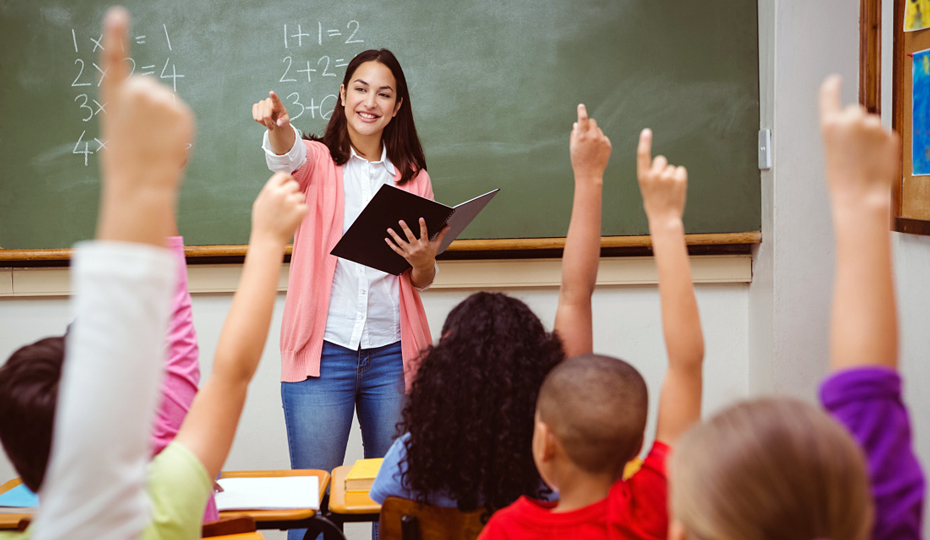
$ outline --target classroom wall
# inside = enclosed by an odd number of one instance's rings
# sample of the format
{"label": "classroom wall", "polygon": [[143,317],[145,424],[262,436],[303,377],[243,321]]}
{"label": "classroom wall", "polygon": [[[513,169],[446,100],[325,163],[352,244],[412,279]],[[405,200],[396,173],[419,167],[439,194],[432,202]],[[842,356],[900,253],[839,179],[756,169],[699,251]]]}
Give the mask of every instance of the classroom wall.
{"label": "classroom wall", "polygon": [[749,305],[749,385],[753,394],[778,393],[810,400],[815,395],[817,384],[827,369],[828,321],[833,268],[833,240],[819,134],[816,93],[821,81],[831,72],[841,73],[845,79],[844,98],[853,102],[857,92],[858,2],[839,0],[807,2],[800,0],[759,0],[761,127],[773,130],[773,169],[762,173],[763,241],[755,253]]}

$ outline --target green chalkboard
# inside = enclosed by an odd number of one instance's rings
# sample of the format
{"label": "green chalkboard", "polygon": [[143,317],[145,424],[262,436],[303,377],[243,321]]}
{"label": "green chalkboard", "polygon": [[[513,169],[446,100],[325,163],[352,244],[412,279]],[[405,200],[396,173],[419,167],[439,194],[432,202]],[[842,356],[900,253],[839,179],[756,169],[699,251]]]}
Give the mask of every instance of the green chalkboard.
{"label": "green chalkboard", "polygon": [[[572,181],[567,144],[576,104],[583,101],[613,142],[614,151],[605,181],[603,235],[646,235],[647,228],[635,179],[634,154],[640,128],[654,128],[656,151],[689,168],[691,184],[685,221],[688,233],[748,232],[760,229],[760,189],[755,146],[759,124],[757,18],[755,2],[743,0],[674,1],[670,0],[540,0],[274,1],[264,2],[127,0],[134,21],[130,64],[175,88],[197,113],[198,130],[179,206],[179,225],[189,245],[240,244],[247,242],[251,202],[268,175],[259,143],[263,128],[250,119],[251,104],[275,89],[285,100],[296,126],[305,132],[322,133],[348,60],[363,49],[392,48],[404,67],[412,95],[410,99],[438,200],[454,205],[498,186],[502,191],[462,238],[524,238],[565,236],[571,207]],[[97,116],[105,113],[98,102],[97,44],[105,2],[87,0],[0,0],[0,247],[7,249],[62,248],[93,235],[99,189]]]}

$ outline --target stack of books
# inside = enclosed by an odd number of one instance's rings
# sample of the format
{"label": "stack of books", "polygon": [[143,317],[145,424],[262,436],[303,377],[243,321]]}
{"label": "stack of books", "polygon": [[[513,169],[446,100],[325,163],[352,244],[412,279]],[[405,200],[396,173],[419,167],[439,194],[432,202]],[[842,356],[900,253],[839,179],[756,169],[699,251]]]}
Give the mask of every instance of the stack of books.
{"label": "stack of books", "polygon": [[376,504],[369,498],[369,492],[384,459],[379,458],[377,459],[365,459],[356,461],[348,473],[344,481],[345,495],[345,504],[350,507],[362,507]]}
{"label": "stack of books", "polygon": [[8,491],[0,495],[0,513],[5,514],[33,514],[38,506],[38,497],[23,484],[19,484]]}

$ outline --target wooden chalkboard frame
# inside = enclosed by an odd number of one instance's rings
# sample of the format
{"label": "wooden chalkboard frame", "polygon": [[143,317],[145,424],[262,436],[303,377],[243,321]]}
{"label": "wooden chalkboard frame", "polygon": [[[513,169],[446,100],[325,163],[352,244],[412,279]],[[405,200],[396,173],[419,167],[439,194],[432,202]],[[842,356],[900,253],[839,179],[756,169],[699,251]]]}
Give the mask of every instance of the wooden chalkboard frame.
{"label": "wooden chalkboard frame", "polygon": [[[566,238],[455,240],[439,259],[495,259],[537,257],[560,257]],[[704,255],[750,253],[753,246],[763,241],[761,231],[741,233],[695,234],[685,235],[690,253]],[[0,250],[0,267],[66,266],[70,260],[72,249]],[[214,245],[210,246],[186,246],[185,251],[189,263],[200,264],[241,262],[247,252],[247,245]],[[651,240],[649,236],[611,236],[601,238],[602,255],[615,256],[641,256],[651,251]],[[286,248],[286,256],[290,257],[292,245]]]}
{"label": "wooden chalkboard frame", "polygon": [[[905,162],[905,158],[910,159],[910,152],[904,147],[910,143],[909,126],[905,120],[907,103],[905,94],[908,89],[906,74],[908,49],[917,46],[920,50],[930,47],[930,30],[909,33],[912,37],[908,40],[904,30],[904,3],[896,0],[894,4],[893,26],[892,119],[892,128],[902,136],[901,162],[901,173],[893,186],[893,197],[891,229],[897,232],[922,235],[930,235],[930,220],[909,218],[904,216],[905,193],[904,184],[910,177],[911,164]],[[881,0],[861,0],[860,43],[860,101],[863,95],[871,97],[862,91],[863,80],[876,88],[871,91],[876,108],[872,109],[867,101],[862,103],[873,112],[881,112],[877,107],[880,96],[879,89],[881,77],[880,46]]]}

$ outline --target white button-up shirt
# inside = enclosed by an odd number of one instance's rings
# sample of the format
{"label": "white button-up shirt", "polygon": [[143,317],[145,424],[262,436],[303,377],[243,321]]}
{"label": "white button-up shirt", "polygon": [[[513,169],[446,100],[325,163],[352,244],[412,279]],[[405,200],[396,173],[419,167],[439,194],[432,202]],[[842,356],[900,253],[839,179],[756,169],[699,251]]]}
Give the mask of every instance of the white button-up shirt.
{"label": "white button-up shirt", "polygon": [[[332,287],[324,340],[354,350],[380,347],[400,341],[399,286],[399,277],[338,257]],[[348,229],[383,184],[393,185],[395,170],[383,146],[381,159],[369,162],[357,155],[354,149],[343,169],[345,203],[343,233]],[[306,147],[294,127],[297,137],[294,145],[286,155],[276,155],[271,148],[266,130],[262,144],[269,169],[291,173],[301,167],[306,161]]]}

